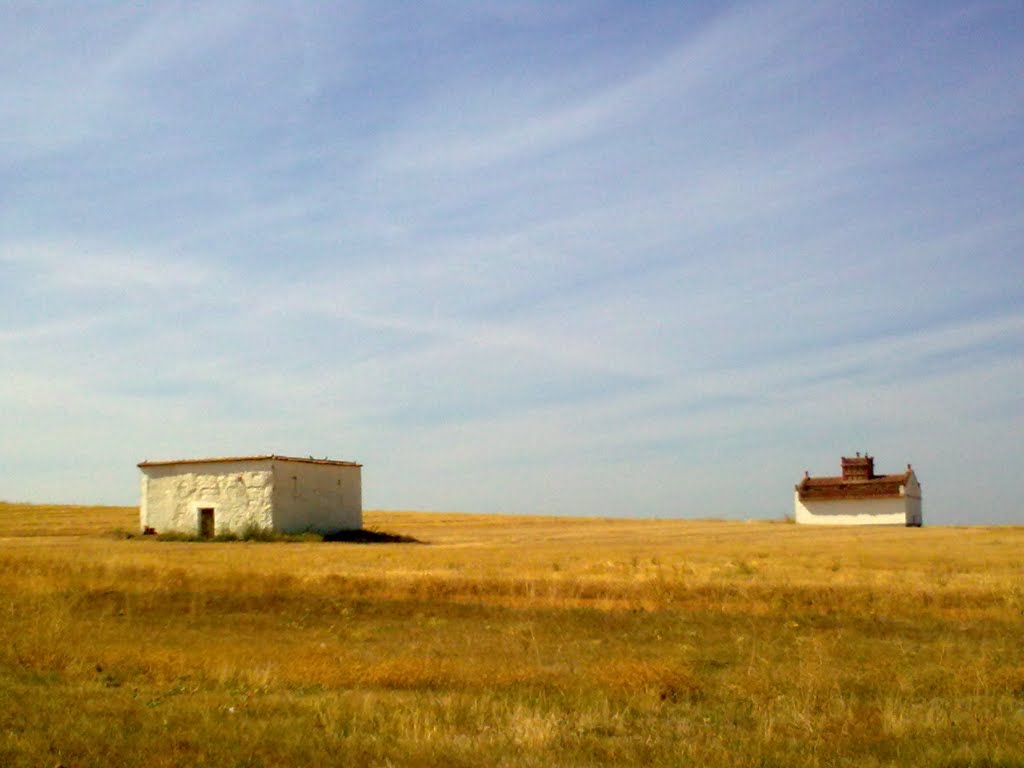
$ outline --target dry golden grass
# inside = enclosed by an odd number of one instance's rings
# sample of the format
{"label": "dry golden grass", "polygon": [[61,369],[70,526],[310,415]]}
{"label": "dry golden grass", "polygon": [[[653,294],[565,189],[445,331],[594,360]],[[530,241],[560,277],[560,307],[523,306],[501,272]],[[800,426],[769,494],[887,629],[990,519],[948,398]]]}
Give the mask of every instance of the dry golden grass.
{"label": "dry golden grass", "polygon": [[113,535],[138,525],[134,508],[0,506],[0,765],[599,765],[1024,765],[1024,528],[816,529],[778,523],[580,519],[387,512],[366,513],[367,527],[418,538],[425,544],[183,543]]}
{"label": "dry golden grass", "polygon": [[91,536],[116,530],[135,531],[138,527],[139,513],[136,507],[25,504],[17,504],[0,501],[0,538],[34,536]]}

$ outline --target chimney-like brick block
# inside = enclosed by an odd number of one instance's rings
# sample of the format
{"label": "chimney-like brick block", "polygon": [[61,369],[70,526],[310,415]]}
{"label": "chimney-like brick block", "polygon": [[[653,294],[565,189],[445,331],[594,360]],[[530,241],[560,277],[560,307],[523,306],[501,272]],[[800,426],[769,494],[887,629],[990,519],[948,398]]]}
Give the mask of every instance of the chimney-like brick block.
{"label": "chimney-like brick block", "polygon": [[856,457],[841,457],[842,474],[843,480],[871,480],[874,476],[874,458],[868,455],[862,456],[858,453]]}

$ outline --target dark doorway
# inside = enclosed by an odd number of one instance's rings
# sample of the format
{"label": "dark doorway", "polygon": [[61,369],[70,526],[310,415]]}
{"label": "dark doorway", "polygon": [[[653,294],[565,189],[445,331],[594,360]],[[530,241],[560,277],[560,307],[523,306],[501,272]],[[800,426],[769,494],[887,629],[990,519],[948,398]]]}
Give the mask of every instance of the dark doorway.
{"label": "dark doorway", "polygon": [[199,508],[199,537],[206,539],[213,538],[215,530],[214,508]]}

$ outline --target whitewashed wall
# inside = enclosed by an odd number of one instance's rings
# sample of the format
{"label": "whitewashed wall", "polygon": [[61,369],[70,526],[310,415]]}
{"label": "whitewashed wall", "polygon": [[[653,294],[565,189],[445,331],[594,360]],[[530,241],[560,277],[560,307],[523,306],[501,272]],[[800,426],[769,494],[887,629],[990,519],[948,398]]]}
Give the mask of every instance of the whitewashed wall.
{"label": "whitewashed wall", "polygon": [[191,534],[199,533],[199,508],[214,508],[215,533],[241,532],[248,526],[268,528],[273,525],[272,508],[273,481],[271,469],[268,462],[215,462],[142,467],[140,515],[142,529],[149,527],[159,532],[173,531]]}
{"label": "whitewashed wall", "polygon": [[291,533],[308,531],[327,532],[342,530],[356,530],[362,528],[361,467],[275,460],[273,464],[274,489],[273,500],[273,525],[276,530]]}
{"label": "whitewashed wall", "polygon": [[907,506],[905,498],[855,499],[800,501],[798,490],[795,494],[795,519],[797,523],[824,525],[907,525]]}
{"label": "whitewashed wall", "polygon": [[923,520],[921,487],[915,475],[912,471],[905,486],[905,494],[907,501],[907,524],[919,526],[922,525]]}

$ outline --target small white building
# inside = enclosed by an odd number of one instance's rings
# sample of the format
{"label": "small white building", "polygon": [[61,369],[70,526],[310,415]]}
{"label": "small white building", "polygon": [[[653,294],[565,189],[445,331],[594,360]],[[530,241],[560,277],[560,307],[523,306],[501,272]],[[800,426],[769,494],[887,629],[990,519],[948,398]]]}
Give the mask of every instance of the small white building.
{"label": "small white building", "polygon": [[922,500],[921,487],[909,463],[902,474],[875,475],[873,457],[857,453],[856,457],[841,457],[842,476],[812,477],[807,473],[795,487],[795,522],[805,524],[834,525],[891,525],[922,526]]}
{"label": "small white building", "polygon": [[207,538],[228,533],[241,534],[247,529],[263,529],[286,533],[316,532],[323,533],[360,529],[362,524],[361,463],[262,454],[258,456],[196,459],[179,461],[145,461],[137,465],[142,473],[141,484],[140,523],[143,531],[188,533]]}

